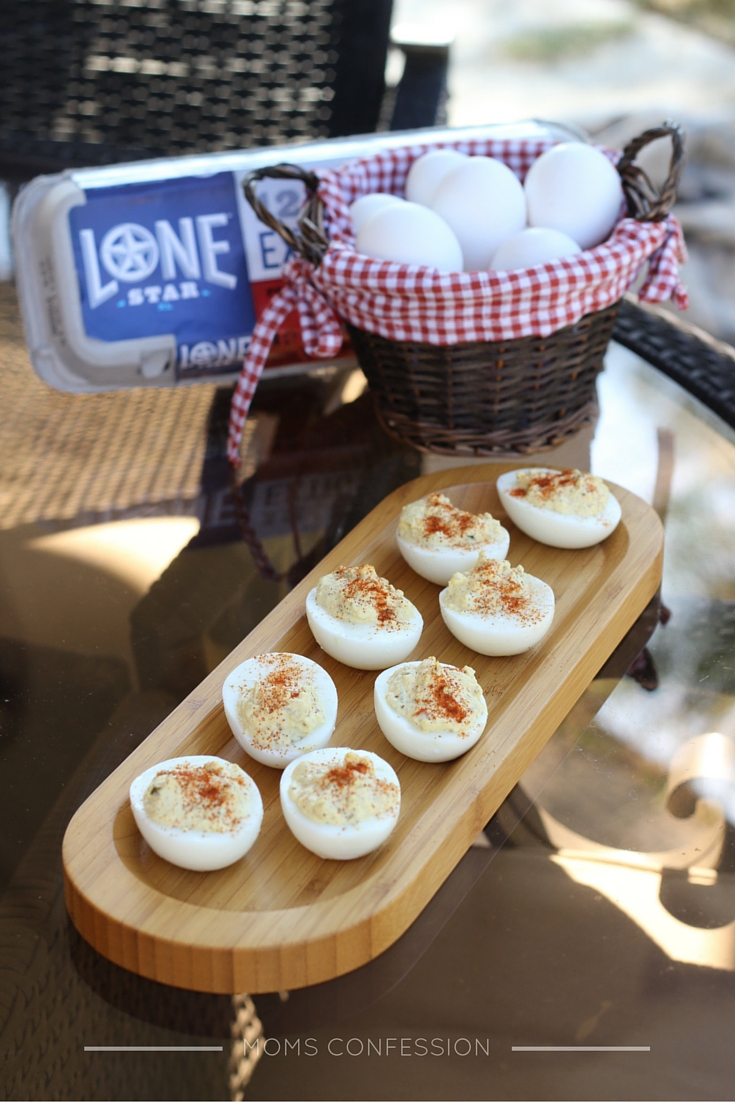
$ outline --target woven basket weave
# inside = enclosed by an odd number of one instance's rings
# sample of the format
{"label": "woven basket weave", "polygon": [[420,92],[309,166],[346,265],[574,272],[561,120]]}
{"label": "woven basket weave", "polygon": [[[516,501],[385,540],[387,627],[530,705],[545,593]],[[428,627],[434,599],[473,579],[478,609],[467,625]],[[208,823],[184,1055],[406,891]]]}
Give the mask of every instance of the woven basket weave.
{"label": "woven basket weave", "polygon": [[[348,324],[350,339],[375,399],[378,415],[389,434],[422,450],[449,455],[477,456],[527,454],[555,447],[596,417],[596,382],[619,308],[617,302],[545,337],[530,336],[496,342],[485,341],[448,345],[392,340]],[[281,165],[251,172],[244,181],[245,195],[260,219],[277,231],[290,247],[317,266],[329,244],[323,225],[323,204],[317,193],[318,176],[295,165]],[[618,167],[627,201],[628,215],[642,221],[664,221],[673,203],[684,159],[683,134],[676,123],[666,123],[642,134],[627,145]],[[301,179],[305,184],[310,197],[300,216],[297,233],[276,219],[255,194],[255,183],[265,177]],[[672,138],[672,155],[668,178],[658,191],[634,160],[641,148],[661,137]]]}
{"label": "woven basket weave", "polygon": [[422,449],[448,454],[527,453],[555,446],[593,419],[595,383],[617,314],[617,304],[546,337],[529,337],[501,342],[476,342],[445,346],[395,341],[348,326],[357,357],[376,399],[379,416],[389,433]]}

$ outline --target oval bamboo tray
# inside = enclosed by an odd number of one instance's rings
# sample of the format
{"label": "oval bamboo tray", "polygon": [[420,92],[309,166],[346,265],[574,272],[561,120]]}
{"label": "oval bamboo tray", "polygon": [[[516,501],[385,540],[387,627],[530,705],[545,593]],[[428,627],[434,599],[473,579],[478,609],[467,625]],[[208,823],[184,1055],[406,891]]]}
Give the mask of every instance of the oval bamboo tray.
{"label": "oval bamboo tray", "polygon": [[[96,791],[75,815],[66,833],[63,850],[67,907],[77,929],[100,953],[129,970],[170,985],[216,993],[265,992],[302,987],[342,975],[371,960],[395,942],[421,912],[657,590],[661,575],[663,529],[654,511],[634,495],[615,487],[624,516],[616,532],[600,546],[582,551],[559,551],[534,542],[505,521],[511,534],[510,558],[553,585],[558,608],[550,634],[531,652],[511,658],[487,658],[471,652],[450,635],[438,614],[437,587],[419,577],[402,561],[395,544],[396,521],[403,504],[443,488],[458,506],[503,517],[493,482],[499,473],[516,465],[493,465],[428,475],[400,488],[382,502],[202,683]],[[400,822],[388,842],[374,854],[349,862],[322,861],[301,847],[288,831],[278,805],[279,773],[250,760],[230,736],[221,702],[221,686],[228,673],[243,659],[268,650],[293,650],[319,661],[335,679],[340,697],[339,721],[332,743],[374,750],[387,759],[399,773],[403,796]],[[440,766],[404,758],[385,741],[373,717],[372,694],[375,674],[349,669],[325,655],[313,640],[304,616],[304,598],[319,576],[341,564],[371,563],[407,594],[424,615],[425,630],[413,658],[435,655],[444,661],[475,668],[489,704],[489,728],[479,743],[461,759]],[[259,785],[265,806],[263,831],[248,856],[220,872],[195,873],[176,868],[151,853],[135,827],[127,796],[130,781],[150,765],[176,755],[215,753],[240,763]]]}

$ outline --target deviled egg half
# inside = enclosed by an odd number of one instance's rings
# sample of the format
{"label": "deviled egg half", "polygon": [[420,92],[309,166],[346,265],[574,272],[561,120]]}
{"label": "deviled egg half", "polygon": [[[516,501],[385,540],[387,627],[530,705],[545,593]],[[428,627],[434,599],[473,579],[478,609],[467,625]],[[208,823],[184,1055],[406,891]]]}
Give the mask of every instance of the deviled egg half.
{"label": "deviled egg half", "polygon": [[386,579],[378,576],[374,566],[366,564],[356,567],[341,567],[320,579],[318,585],[307,595],[306,606],[307,620],[316,640],[325,652],[346,665],[365,670],[383,669],[407,658],[419,641],[423,627],[423,619],[413,604]]}
{"label": "deviled egg half", "polygon": [[301,655],[286,653],[270,653],[253,657],[237,666],[225,680],[222,691],[225,714],[235,738],[250,756],[266,765],[276,768],[283,768],[300,755],[326,746],[334,730],[337,718],[338,702],[337,690],[330,675],[315,662]]}
{"label": "deviled egg half", "polygon": [[555,604],[553,591],[545,582],[525,573],[523,566],[511,567],[510,562],[490,560],[481,555],[476,567],[471,572],[455,574],[439,595],[441,615],[451,633],[469,648],[485,655],[506,656],[522,653],[540,641],[550,628],[553,619]]}
{"label": "deviled egg half", "polygon": [[473,669],[441,663],[433,656],[422,661],[403,663],[381,673],[375,681],[374,702],[377,721],[384,735],[395,748],[407,756],[424,762],[443,762],[459,757],[476,744],[485,730],[488,714],[487,706]]}
{"label": "deviled egg half", "polygon": [[470,570],[475,566],[481,551],[489,558],[504,559],[509,548],[509,534],[490,513],[476,515],[459,509],[442,493],[433,493],[404,507],[400,516],[397,535],[398,547],[404,559],[421,576],[439,585],[446,585],[454,572]]}
{"label": "deviled egg half", "polygon": [[392,767],[376,754],[367,751],[328,747],[304,756],[290,764],[283,773],[280,784],[281,805],[287,825],[300,843],[320,857],[341,860],[353,859],[371,852],[384,842],[395,827],[400,811],[400,783]]}
{"label": "deviled egg half", "polygon": [[593,546],[610,536],[621,520],[621,506],[602,479],[592,474],[573,469],[561,470],[542,468],[530,468],[508,472],[497,479],[497,488],[501,501],[509,517],[521,531],[542,543],[558,548],[577,549]]}
{"label": "deviled egg half", "polygon": [[138,828],[153,851],[166,860],[185,869],[207,871],[226,867],[246,854],[257,838],[263,820],[263,804],[256,783],[237,765],[217,757],[200,755],[171,759],[151,767],[135,779],[130,786],[130,805]]}

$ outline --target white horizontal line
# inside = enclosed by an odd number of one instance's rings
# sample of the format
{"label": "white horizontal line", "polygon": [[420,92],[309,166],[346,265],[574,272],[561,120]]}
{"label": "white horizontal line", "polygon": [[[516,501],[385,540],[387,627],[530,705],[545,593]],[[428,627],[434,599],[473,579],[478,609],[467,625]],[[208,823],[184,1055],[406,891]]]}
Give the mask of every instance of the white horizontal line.
{"label": "white horizontal line", "polygon": [[517,1052],[651,1052],[650,1046],[512,1046],[512,1051]]}
{"label": "white horizontal line", "polygon": [[219,1052],[223,1052],[223,1046],[84,1046],[84,1052],[180,1052],[184,1051]]}

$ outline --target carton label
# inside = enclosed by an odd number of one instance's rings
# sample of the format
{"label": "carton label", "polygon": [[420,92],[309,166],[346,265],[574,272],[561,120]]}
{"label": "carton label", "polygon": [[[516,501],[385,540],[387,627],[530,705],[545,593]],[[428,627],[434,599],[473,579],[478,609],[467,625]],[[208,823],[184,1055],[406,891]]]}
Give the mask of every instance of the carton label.
{"label": "carton label", "polygon": [[89,337],[110,342],[174,333],[177,346],[177,378],[201,377],[239,368],[249,343],[256,318],[234,175],[224,171],[209,177],[191,177],[87,190],[85,205],[73,207],[69,215],[76,267],[80,286],[84,327]]}

